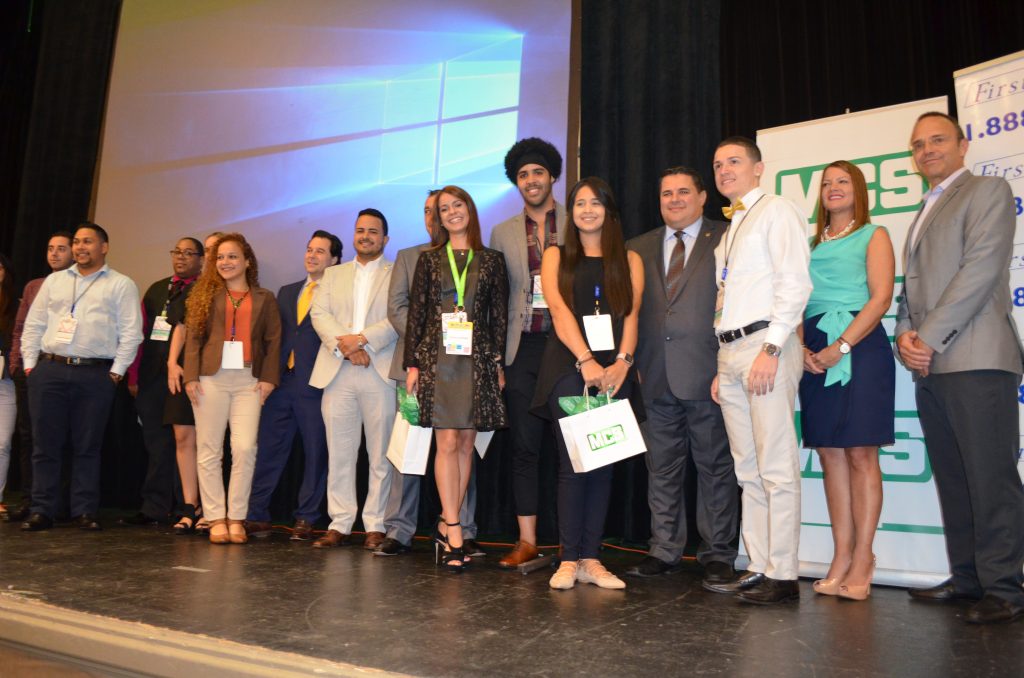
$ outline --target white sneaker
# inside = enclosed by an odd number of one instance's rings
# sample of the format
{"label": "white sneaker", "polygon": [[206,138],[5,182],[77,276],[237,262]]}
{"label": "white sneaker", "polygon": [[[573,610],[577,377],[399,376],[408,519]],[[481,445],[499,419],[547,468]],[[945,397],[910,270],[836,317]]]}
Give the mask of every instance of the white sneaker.
{"label": "white sneaker", "polygon": [[549,581],[549,586],[554,589],[563,590],[572,589],[577,579],[578,571],[578,563],[571,561],[562,561],[559,568]]}

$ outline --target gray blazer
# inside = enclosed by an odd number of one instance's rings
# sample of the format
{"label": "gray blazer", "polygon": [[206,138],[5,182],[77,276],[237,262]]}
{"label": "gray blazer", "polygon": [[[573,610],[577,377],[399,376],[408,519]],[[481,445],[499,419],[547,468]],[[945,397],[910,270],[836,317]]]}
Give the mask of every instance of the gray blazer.
{"label": "gray blazer", "polygon": [[[506,365],[511,365],[516,355],[527,314],[527,301],[532,295],[532,280],[529,270],[529,261],[525,228],[525,213],[521,212],[511,218],[499,224],[493,229],[488,247],[504,253],[509,277],[509,287],[508,322],[505,359]],[[556,202],[556,237],[558,246],[564,244],[566,224],[566,215],[565,208]]]}
{"label": "gray blazer", "polygon": [[406,378],[406,371],[402,368],[409,301],[411,284],[414,276],[416,265],[420,254],[430,248],[429,242],[400,250],[396,256],[387,295],[387,317],[397,333],[398,337],[390,370],[389,377],[404,385]]}
{"label": "gray blazer", "polygon": [[937,373],[990,369],[1022,374],[1022,348],[1013,318],[1009,282],[1009,266],[1014,244],[1015,220],[1013,197],[1007,182],[1003,178],[974,176],[965,171],[938,198],[919,228],[917,243],[911,247],[909,234],[903,255],[905,280],[897,312],[896,336],[915,329],[923,341],[934,349],[931,371]]}
{"label": "gray blazer", "polygon": [[644,400],[649,403],[669,391],[677,398],[684,400],[710,400],[710,387],[717,370],[718,341],[712,328],[716,296],[714,251],[728,225],[705,217],[683,273],[683,280],[670,299],[666,293],[664,262],[664,225],[627,241],[627,248],[639,254],[644,262],[645,284],[638,322],[638,342],[635,359],[640,376]]}

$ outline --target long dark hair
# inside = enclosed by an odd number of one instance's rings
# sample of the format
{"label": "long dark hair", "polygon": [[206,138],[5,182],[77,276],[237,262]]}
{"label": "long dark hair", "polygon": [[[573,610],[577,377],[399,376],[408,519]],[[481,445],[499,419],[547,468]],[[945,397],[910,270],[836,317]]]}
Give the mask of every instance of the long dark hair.
{"label": "long dark hair", "polygon": [[3,337],[5,350],[10,348],[8,344],[12,333],[17,307],[18,298],[15,289],[14,274],[12,262],[7,255],[0,253],[0,265],[4,270],[4,276],[3,281],[0,285],[0,337]]}
{"label": "long dark hair", "polygon": [[629,315],[633,307],[633,292],[627,256],[618,209],[612,191],[605,181],[597,177],[588,177],[581,180],[574,186],[567,199],[570,227],[567,232],[558,272],[558,289],[565,303],[573,310],[573,283],[575,270],[584,256],[583,248],[574,219],[575,204],[578,192],[584,187],[590,188],[605,209],[605,219],[602,227],[601,246],[604,269],[605,296],[611,307],[612,316],[621,317]]}
{"label": "long dark hair", "polygon": [[440,199],[442,194],[447,194],[466,203],[469,220],[467,236],[470,249],[474,251],[480,251],[484,248],[478,214],[475,204],[468,192],[458,186],[448,185],[438,191],[433,208],[435,225],[437,226],[436,233],[431,235],[431,243],[434,249],[442,248],[449,242],[449,235],[447,230],[444,226],[440,216]]}

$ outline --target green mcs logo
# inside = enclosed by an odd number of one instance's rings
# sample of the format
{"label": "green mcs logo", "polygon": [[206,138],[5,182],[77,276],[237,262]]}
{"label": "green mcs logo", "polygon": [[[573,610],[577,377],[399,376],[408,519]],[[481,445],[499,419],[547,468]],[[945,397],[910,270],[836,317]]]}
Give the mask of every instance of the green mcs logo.
{"label": "green mcs logo", "polygon": [[[919,206],[926,187],[924,179],[916,174],[909,150],[888,154],[851,160],[864,174],[869,197],[869,210],[873,217],[894,213],[915,211]],[[819,197],[818,190],[826,164],[783,170],[776,175],[775,192],[797,204],[813,225],[816,220],[816,213]]]}
{"label": "green mcs logo", "polygon": [[588,442],[592,451],[596,451],[619,443],[625,441],[626,436],[622,425],[614,425],[614,426],[588,434]]}

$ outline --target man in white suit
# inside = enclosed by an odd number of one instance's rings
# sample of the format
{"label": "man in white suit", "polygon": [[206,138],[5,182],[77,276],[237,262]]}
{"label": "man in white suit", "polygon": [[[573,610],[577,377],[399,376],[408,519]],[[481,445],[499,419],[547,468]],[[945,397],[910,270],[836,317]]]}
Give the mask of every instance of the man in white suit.
{"label": "man in white suit", "polygon": [[369,462],[369,484],[361,516],[366,535],[363,547],[374,550],[384,541],[384,514],[390,487],[392,467],[384,455],[396,413],[396,388],[388,375],[398,335],[387,318],[387,294],[393,263],[383,258],[383,250],[388,240],[386,217],[376,209],[368,208],[359,212],[354,233],[355,260],[328,269],[314,298],[310,314],[321,343],[309,385],[324,389],[322,407],[328,442],[328,512],[332,520],[327,533],[313,544],[317,549],[347,544],[358,510],[355,473],[362,429],[365,433]]}

